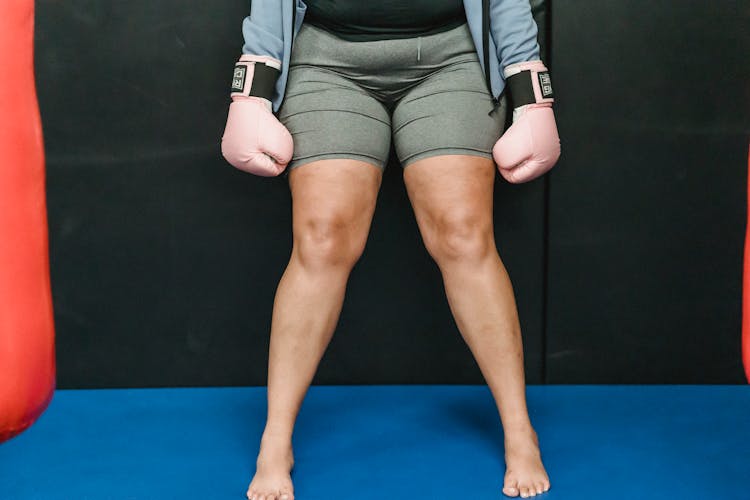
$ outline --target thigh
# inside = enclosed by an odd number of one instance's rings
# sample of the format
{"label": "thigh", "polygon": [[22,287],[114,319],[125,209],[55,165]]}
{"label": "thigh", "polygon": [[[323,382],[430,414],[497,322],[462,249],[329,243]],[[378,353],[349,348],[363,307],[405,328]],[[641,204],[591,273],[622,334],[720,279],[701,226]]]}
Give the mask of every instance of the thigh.
{"label": "thigh", "polygon": [[452,235],[480,236],[485,237],[493,235],[493,194],[496,175],[494,160],[473,155],[451,155],[432,156],[414,161],[403,173],[408,195],[421,233],[428,248],[433,247],[441,236]]}
{"label": "thigh", "polygon": [[293,233],[295,243],[303,242],[312,239],[320,241],[339,241],[343,239],[358,247],[363,247],[368,234],[382,178],[382,172],[363,161],[348,159],[327,159],[310,162],[303,168],[295,169],[289,174],[288,179],[292,197],[292,211]]}
{"label": "thigh", "polygon": [[502,134],[505,118],[506,100],[502,98],[501,105],[495,113],[487,115],[493,108],[494,103],[486,86],[478,59],[475,53],[461,61],[449,64],[430,75],[409,91],[395,107],[392,118],[394,147],[402,166],[406,167],[415,161],[433,156],[454,154],[473,155],[491,159],[493,146]]}
{"label": "thigh", "polygon": [[380,102],[361,90],[346,78],[326,70],[306,66],[290,69],[286,96],[279,112],[279,120],[291,133],[294,144],[293,158],[286,169],[291,170],[310,162],[325,159],[355,159],[364,161],[382,170],[386,165],[390,148],[390,117]]}

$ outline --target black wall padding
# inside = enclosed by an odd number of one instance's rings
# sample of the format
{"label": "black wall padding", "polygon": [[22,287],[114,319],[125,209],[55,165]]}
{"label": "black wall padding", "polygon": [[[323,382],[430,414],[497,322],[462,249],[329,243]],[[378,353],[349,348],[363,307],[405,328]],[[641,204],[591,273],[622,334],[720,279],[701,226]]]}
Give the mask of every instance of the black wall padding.
{"label": "black wall padding", "polygon": [[558,124],[562,142],[562,159],[550,176],[549,221],[549,274],[546,381],[552,383],[742,383],[740,340],[742,250],[744,237],[750,98],[750,5],[746,2],[689,1],[679,2],[571,0],[552,4],[552,55]]}
{"label": "black wall padding", "polygon": [[[241,21],[249,12],[249,2],[180,0],[118,2],[41,0],[37,6],[36,68],[47,155],[52,280],[57,331],[59,388],[232,385],[265,384],[269,327],[274,294],[291,249],[291,199],[283,178],[260,178],[234,170],[221,158],[219,144],[227,113],[231,73],[242,46]],[[394,161],[387,168],[368,245],[351,278],[341,321],[314,383],[482,383],[481,374],[451,319],[438,270],[425,251],[402,183],[400,166]],[[514,283],[524,331],[528,383],[542,381],[543,247],[544,181],[511,187],[498,176],[495,212],[498,247]]]}

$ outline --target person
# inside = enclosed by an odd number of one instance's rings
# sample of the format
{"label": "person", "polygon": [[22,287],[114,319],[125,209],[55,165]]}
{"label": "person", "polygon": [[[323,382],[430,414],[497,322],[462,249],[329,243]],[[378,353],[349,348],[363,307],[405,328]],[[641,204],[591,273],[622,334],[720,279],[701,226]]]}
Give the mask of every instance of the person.
{"label": "person", "polygon": [[[521,331],[512,285],[496,247],[493,231],[493,196],[496,162],[501,174],[511,182],[527,182],[552,168],[559,155],[559,141],[551,107],[552,98],[549,75],[539,58],[536,26],[527,0],[391,0],[360,2],[353,0],[296,0],[288,2],[253,0],[251,15],[242,22],[246,45],[234,71],[232,101],[222,142],[223,156],[235,167],[261,176],[286,175],[292,197],[293,245],[290,259],[278,286],[272,313],[268,374],[268,412],[254,474],[246,495],[251,500],[293,500],[294,492],[290,474],[294,464],[292,433],[301,404],[337,324],[349,275],[364,250],[391,142],[403,169],[403,177],[425,246],[441,272],[451,312],[494,397],[503,425],[506,467],[502,492],[508,496],[530,497],[548,491],[550,483],[526,405]],[[513,125],[504,132],[508,101],[502,90],[506,82],[513,101]]]}

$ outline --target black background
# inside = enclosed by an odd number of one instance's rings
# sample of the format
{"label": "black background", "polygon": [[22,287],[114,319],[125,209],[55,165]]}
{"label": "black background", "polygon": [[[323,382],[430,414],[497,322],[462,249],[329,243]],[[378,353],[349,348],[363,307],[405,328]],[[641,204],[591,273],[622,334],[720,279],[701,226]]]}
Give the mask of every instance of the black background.
{"label": "black background", "polygon": [[[546,177],[514,187],[497,176],[495,206],[496,243],[513,282],[522,323],[528,383],[741,383],[740,314],[750,98],[748,11],[740,2],[690,1],[675,3],[568,0],[550,3],[532,2],[545,58],[551,66],[563,155],[557,167]],[[52,276],[60,388],[241,385],[264,385],[272,298],[291,251],[291,203],[284,178],[261,178],[236,171],[222,159],[219,146],[229,102],[227,86],[242,44],[241,21],[249,12],[248,2],[179,0],[117,2],[40,0],[37,4],[36,71],[45,137]],[[383,383],[482,383],[481,375],[449,312],[438,269],[424,249],[394,155],[386,170],[366,251],[352,273],[338,329],[313,382],[318,384]]]}

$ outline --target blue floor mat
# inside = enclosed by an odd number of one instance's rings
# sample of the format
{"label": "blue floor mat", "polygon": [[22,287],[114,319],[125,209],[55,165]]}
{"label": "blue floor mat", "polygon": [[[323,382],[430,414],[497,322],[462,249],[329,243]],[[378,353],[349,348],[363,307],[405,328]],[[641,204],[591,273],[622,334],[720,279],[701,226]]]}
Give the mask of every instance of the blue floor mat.
{"label": "blue floor mat", "polygon": [[[59,390],[45,413],[30,430],[0,446],[0,499],[242,499],[252,475],[266,412],[266,387],[243,388]],[[552,486],[549,492],[534,497],[544,500],[577,499],[750,499],[750,386],[690,385],[548,385],[527,387],[528,404]],[[385,386],[312,386],[305,399],[294,435],[295,468],[292,476],[297,500],[503,499],[503,432],[494,402],[486,386],[448,385]]]}

